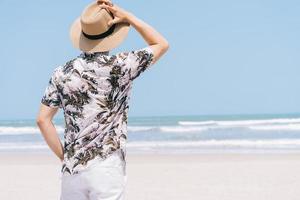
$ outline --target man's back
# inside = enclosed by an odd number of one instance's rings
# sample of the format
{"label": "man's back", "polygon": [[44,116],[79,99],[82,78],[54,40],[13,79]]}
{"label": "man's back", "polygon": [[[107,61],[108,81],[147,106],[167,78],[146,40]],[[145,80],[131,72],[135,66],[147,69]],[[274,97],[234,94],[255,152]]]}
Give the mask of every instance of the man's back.
{"label": "man's back", "polygon": [[[144,71],[159,60],[169,47],[168,41],[151,26],[135,16],[134,14],[123,9],[108,0],[97,0],[86,6],[80,16],[75,19],[70,29],[70,39],[75,48],[87,53],[83,53],[78,57],[55,69],[41,102],[40,109],[36,121],[49,146],[62,162],[61,200],[120,200],[124,199],[126,180],[126,150],[128,105],[133,81]],[[121,44],[127,36],[130,27],[134,28],[142,37],[149,46],[135,51],[119,53],[115,55],[106,55],[106,52],[113,49]],[[52,120],[59,107],[64,109],[65,123],[64,142],[63,146],[57,135]]]}
{"label": "man's back", "polygon": [[107,55],[103,52],[89,53],[82,52],[79,56],[71,60],[65,64],[56,68],[49,81],[41,102],[47,106],[63,108],[65,120],[64,145],[64,158],[61,170],[62,173],[76,174],[80,171],[86,168],[98,159],[103,159],[115,152],[121,151],[124,163],[126,152],[125,146],[127,137],[127,124],[128,106],[132,85],[132,81],[140,75],[144,71],[151,66],[153,59],[153,51],[149,46],[135,51],[118,53],[114,55]]}

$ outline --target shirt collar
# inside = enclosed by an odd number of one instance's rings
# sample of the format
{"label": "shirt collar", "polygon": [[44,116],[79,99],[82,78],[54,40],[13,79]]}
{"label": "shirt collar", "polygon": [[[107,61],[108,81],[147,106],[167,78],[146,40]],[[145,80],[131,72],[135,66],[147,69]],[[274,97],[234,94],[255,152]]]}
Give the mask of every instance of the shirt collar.
{"label": "shirt collar", "polygon": [[99,52],[94,52],[88,53],[90,52],[84,52],[82,51],[80,55],[80,57],[97,57],[101,55],[109,55],[109,51]]}

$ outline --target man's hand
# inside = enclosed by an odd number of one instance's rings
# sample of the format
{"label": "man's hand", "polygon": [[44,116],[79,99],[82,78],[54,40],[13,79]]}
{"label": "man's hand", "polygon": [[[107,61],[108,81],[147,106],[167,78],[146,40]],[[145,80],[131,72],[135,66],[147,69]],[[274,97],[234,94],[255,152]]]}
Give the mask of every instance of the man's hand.
{"label": "man's hand", "polygon": [[115,5],[109,0],[98,0],[97,2],[101,8],[105,8],[113,14],[115,18],[107,23],[110,25],[121,22],[125,22],[128,23],[140,33],[144,40],[148,43],[149,46],[153,51],[154,56],[153,61],[153,65],[157,60],[161,58],[164,53],[168,50],[169,46],[169,44],[167,40],[157,31],[151,26],[135,16],[135,15]]}
{"label": "man's hand", "polygon": [[113,14],[115,18],[107,23],[109,24],[107,25],[111,25],[122,22],[129,23],[128,20],[130,13],[127,11],[126,11],[118,6],[114,4],[109,0],[97,0],[97,2],[101,8],[107,9],[109,11]]}

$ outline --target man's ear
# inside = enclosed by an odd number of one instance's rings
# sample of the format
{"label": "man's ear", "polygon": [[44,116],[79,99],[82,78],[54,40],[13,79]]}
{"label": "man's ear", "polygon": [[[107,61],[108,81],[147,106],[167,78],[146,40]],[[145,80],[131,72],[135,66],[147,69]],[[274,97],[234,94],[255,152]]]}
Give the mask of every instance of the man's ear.
{"label": "man's ear", "polygon": [[40,106],[39,113],[38,111],[37,119],[35,120],[39,121],[52,120],[54,116],[57,112],[60,109],[58,108],[50,107],[41,103]]}

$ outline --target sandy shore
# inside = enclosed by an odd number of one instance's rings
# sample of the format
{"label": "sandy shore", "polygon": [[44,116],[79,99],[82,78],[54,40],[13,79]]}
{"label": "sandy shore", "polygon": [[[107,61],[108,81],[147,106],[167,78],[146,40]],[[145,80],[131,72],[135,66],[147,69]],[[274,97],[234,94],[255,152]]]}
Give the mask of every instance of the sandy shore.
{"label": "sandy shore", "polygon": [[[128,162],[127,168],[128,180],[126,195],[128,200],[165,200],[167,199],[178,200],[264,200],[268,199],[275,200],[298,200],[300,195],[300,154],[228,154],[205,154],[183,155],[157,155],[153,154],[147,155],[128,154],[127,158]],[[11,200],[59,200],[60,190],[60,163],[53,154],[47,153],[1,153],[0,156],[0,199]]]}

